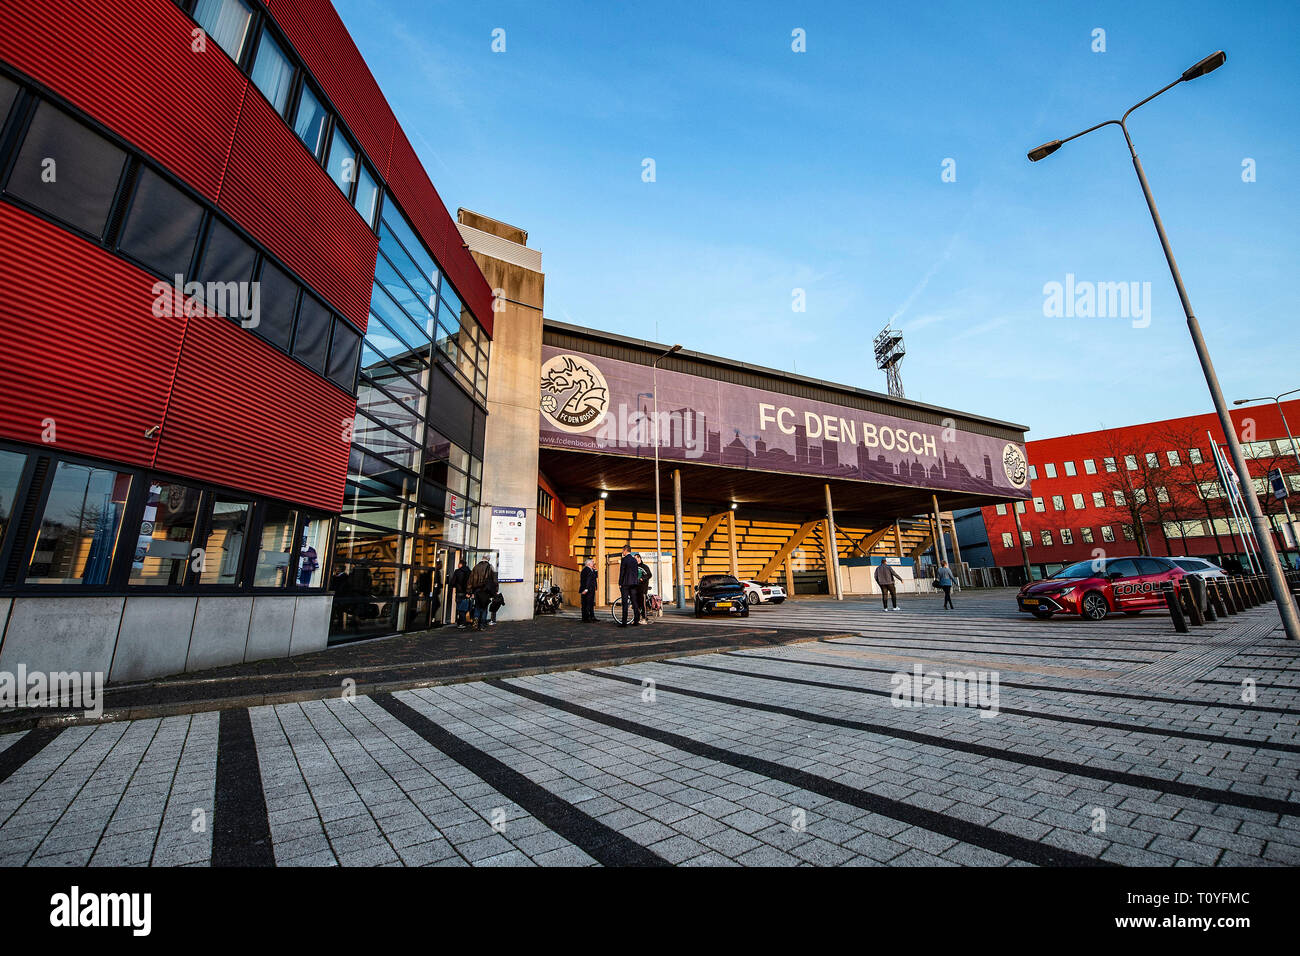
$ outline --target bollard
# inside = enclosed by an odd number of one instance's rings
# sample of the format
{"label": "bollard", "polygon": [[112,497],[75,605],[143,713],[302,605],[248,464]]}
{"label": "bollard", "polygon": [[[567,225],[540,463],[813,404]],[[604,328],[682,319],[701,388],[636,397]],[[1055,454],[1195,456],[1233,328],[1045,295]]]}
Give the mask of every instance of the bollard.
{"label": "bollard", "polygon": [[1233,602],[1226,578],[1213,578],[1215,592],[1220,604],[1219,612],[1221,617],[1237,614],[1237,610]]}
{"label": "bollard", "polygon": [[1164,582],[1163,589],[1163,594],[1177,633],[1188,633],[1188,626],[1180,605],[1177,590],[1172,582]]}
{"label": "bollard", "polygon": [[1243,576],[1242,582],[1243,592],[1243,602],[1247,608],[1254,608],[1258,603],[1257,597],[1254,589],[1252,576]]}
{"label": "bollard", "polygon": [[1193,626],[1204,626],[1205,620],[1200,602],[1203,595],[1199,593],[1196,586],[1200,579],[1195,575],[1187,575],[1177,583],[1185,616],[1189,624]]}
{"label": "bollard", "polygon": [[1229,577],[1225,583],[1235,610],[1234,613],[1242,613],[1245,609],[1244,602],[1237,579],[1234,577]]}
{"label": "bollard", "polygon": [[1203,623],[1216,621],[1218,617],[1208,579],[1203,578],[1198,575],[1194,575],[1198,583],[1196,588],[1199,592],[1199,602],[1202,609]]}
{"label": "bollard", "polygon": [[1224,619],[1228,614],[1219,586],[1219,582],[1217,578],[1206,578],[1207,590],[1207,597],[1210,605],[1214,610],[1217,619]]}

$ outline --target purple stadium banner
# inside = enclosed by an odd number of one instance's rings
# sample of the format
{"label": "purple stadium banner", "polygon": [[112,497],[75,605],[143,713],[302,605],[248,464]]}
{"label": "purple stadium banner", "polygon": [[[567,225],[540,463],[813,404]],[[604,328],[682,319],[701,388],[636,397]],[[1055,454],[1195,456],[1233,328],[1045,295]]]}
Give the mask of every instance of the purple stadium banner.
{"label": "purple stadium banner", "polygon": [[[1028,467],[1023,444],[964,431],[949,422],[934,425],[661,369],[658,374],[658,430],[661,458],[739,468],[1013,497],[1028,497]],[[544,345],[540,381],[540,446],[639,457],[653,457],[656,430],[651,367]]]}

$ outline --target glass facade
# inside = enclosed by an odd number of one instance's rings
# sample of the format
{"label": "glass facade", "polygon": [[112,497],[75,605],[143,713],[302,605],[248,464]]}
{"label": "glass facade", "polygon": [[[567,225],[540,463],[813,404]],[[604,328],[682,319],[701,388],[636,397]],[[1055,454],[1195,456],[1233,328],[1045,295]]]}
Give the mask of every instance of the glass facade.
{"label": "glass facade", "polygon": [[378,217],[380,241],[368,328],[360,344],[361,358],[352,446],[344,505],[334,548],[331,588],[336,594],[331,634],[333,641],[430,625],[435,581],[441,594],[454,557],[474,551],[481,482],[488,350],[487,338],[390,195],[386,194]]}

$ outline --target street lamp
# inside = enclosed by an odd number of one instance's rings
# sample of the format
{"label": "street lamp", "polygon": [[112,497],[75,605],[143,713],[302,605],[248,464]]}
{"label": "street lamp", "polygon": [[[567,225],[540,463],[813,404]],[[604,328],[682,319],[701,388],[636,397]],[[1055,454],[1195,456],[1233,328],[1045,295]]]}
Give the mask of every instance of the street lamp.
{"label": "street lamp", "polygon": [[1266,397],[1236,400],[1233,404],[1238,406],[1257,402],[1272,400],[1277,404],[1280,416],[1298,466],[1300,466],[1300,451],[1297,447],[1296,440],[1292,434],[1283,411],[1280,399],[1289,395],[1300,393],[1300,389],[1296,389],[1271,397]]}
{"label": "street lamp", "polygon": [[[1053,140],[1027,152],[1030,161],[1037,162],[1058,150],[1064,144],[1108,125],[1118,125],[1125,137],[1137,175],[1185,314],[1188,327],[1239,478],[1250,474],[1206,345],[1186,291],[1143,169],[1126,126],[1126,120],[1133,111],[1179,84],[1206,75],[1224,64],[1227,55],[1222,51],[1216,51],[1182,73],[1179,78],[1133,106],[1118,120],[1109,120],[1062,140]],[[1242,491],[1261,551],[1287,638],[1300,641],[1300,622],[1267,524],[1251,481],[1243,480]]]}
{"label": "street lamp", "polygon": [[[659,452],[660,442],[657,387],[657,369],[660,361],[682,349],[681,344],[675,344],[652,362],[654,430],[654,472],[656,516],[656,566],[655,573],[659,580],[659,590],[662,594],[662,550]],[[684,596],[679,593],[676,599],[677,607],[684,608]],[[662,616],[662,600],[660,606],[660,616]]]}

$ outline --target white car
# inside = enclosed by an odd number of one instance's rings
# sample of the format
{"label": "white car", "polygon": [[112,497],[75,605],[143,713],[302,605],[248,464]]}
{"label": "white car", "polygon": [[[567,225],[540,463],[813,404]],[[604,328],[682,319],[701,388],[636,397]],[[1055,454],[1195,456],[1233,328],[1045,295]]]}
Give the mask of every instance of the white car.
{"label": "white car", "polygon": [[782,604],[786,599],[786,592],[781,586],[762,584],[749,580],[742,580],[741,583],[745,590],[747,604],[752,606],[762,603]]}
{"label": "white car", "polygon": [[1170,560],[1189,574],[1194,574],[1202,578],[1218,578],[1227,576],[1225,572],[1217,565],[1210,561],[1194,557],[1178,557]]}

